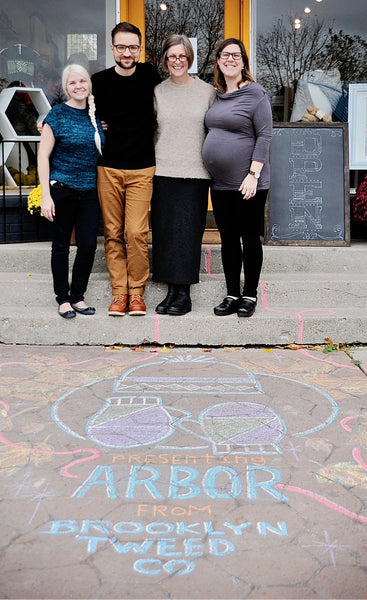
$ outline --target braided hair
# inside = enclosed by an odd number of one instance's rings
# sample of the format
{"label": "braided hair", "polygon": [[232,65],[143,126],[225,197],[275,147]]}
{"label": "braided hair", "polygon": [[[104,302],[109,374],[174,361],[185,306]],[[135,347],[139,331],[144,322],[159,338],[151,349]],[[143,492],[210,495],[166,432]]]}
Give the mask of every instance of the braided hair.
{"label": "braided hair", "polygon": [[90,93],[88,97],[88,106],[89,108],[88,113],[92,123],[95,130],[95,144],[98,150],[99,154],[102,154],[101,141],[100,135],[98,129],[95,113],[95,106],[94,97],[92,93]]}
{"label": "braided hair", "polygon": [[65,67],[62,74],[62,87],[67,96],[69,96],[67,89],[67,83],[70,73],[78,73],[83,76],[86,80],[88,84],[89,88],[88,105],[88,114],[95,131],[95,144],[99,153],[102,154],[101,141],[100,135],[98,129],[95,112],[95,106],[94,97],[91,91],[92,89],[92,85],[90,77],[88,71],[82,66],[78,64],[70,64]]}

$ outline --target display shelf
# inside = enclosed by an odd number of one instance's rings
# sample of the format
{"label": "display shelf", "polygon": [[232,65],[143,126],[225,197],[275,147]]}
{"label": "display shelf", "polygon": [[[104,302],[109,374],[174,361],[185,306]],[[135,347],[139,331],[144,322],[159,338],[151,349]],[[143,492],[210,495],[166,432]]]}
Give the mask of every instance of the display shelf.
{"label": "display shelf", "polygon": [[[5,186],[17,186],[7,167],[6,163],[14,147],[16,142],[28,142],[37,141],[41,138],[38,133],[34,135],[23,134],[17,133],[15,128],[14,117],[18,117],[19,125],[26,131],[25,117],[29,117],[33,120],[35,125],[40,116],[48,114],[51,107],[42,89],[41,88],[11,87],[2,90],[0,94],[0,133],[4,141],[0,156],[1,161],[0,165],[4,171]],[[16,107],[13,106],[13,123],[9,117],[9,109],[16,94],[19,102],[19,115],[16,114]]]}

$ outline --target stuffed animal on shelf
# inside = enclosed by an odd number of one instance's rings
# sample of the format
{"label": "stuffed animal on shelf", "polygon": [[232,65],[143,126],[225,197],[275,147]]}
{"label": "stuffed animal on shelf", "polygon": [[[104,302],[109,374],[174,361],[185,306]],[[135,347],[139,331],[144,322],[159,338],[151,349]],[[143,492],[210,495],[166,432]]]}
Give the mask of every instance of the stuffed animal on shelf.
{"label": "stuffed animal on shelf", "polygon": [[10,166],[8,168],[9,172],[13,178],[17,185],[32,186],[36,185],[36,177],[37,179],[36,167],[33,165],[29,165],[27,168],[27,173],[17,171],[14,167]]}
{"label": "stuffed animal on shelf", "polygon": [[327,122],[331,122],[332,120],[331,116],[325,113],[320,109],[317,108],[313,106],[307,106],[307,112],[303,115],[301,120],[304,122],[321,122],[319,121]]}

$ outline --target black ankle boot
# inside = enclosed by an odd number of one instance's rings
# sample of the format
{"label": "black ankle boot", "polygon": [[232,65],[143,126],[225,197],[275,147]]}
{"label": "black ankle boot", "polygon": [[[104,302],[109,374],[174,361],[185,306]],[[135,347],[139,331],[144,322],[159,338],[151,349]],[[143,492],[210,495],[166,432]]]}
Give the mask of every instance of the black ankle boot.
{"label": "black ankle boot", "polygon": [[183,285],[176,285],[176,293],[175,297],[173,301],[167,309],[167,314],[172,315],[183,315],[191,311],[192,306],[191,302],[190,293],[190,285],[187,284]]}
{"label": "black ankle boot", "polygon": [[156,306],[155,311],[156,313],[161,314],[166,314],[168,308],[172,303],[176,295],[176,287],[178,287],[172,284],[168,284],[168,292],[165,298]]}

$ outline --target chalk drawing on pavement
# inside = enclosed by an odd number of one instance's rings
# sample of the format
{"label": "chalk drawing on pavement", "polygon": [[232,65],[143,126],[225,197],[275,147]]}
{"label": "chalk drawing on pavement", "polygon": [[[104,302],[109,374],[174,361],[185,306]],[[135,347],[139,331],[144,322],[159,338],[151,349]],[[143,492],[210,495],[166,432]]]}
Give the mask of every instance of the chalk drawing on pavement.
{"label": "chalk drawing on pavement", "polygon": [[324,535],[325,541],[316,541],[311,545],[304,545],[304,547],[309,548],[313,547],[322,549],[324,552],[329,554],[333,567],[336,568],[336,559],[335,555],[336,551],[338,551],[351,547],[348,545],[342,545],[338,543],[338,540],[331,541],[327,530],[324,530]]}
{"label": "chalk drawing on pavement", "polygon": [[[265,373],[256,374],[236,364],[216,361],[213,357],[176,356],[163,358],[126,369],[119,378],[108,378],[71,390],[59,398],[52,407],[52,416],[59,428],[78,439],[88,440],[107,449],[136,448],[142,446],[154,446],[158,449],[196,450],[210,448],[214,455],[233,453],[242,454],[282,454],[281,441],[286,433],[295,436],[305,436],[325,428],[335,420],[339,408],[331,396],[315,386],[287,378]],[[299,422],[306,423],[306,428],[300,431],[287,431],[286,420],[290,410],[300,415]],[[70,424],[75,413],[76,402],[81,415],[77,426]],[[289,386],[286,401],[278,391],[279,386]],[[111,393],[105,393],[112,379]]]}
{"label": "chalk drawing on pavement", "polygon": [[348,442],[349,445],[353,446],[352,453],[353,462],[351,461],[340,462],[326,466],[320,469],[317,474],[317,481],[324,483],[339,483],[345,486],[352,487],[357,486],[367,489],[367,452],[366,455],[366,461],[363,457],[362,452],[367,450],[367,414],[361,414],[345,418],[340,422],[343,429],[352,434]]}

